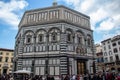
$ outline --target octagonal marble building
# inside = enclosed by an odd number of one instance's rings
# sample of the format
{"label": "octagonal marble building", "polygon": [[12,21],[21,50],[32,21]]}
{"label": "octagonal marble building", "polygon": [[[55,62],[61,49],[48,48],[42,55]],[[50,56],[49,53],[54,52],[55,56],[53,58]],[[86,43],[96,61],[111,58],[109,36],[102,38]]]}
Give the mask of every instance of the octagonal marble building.
{"label": "octagonal marble building", "polygon": [[23,16],[19,24],[19,28],[18,32],[16,36],[15,48],[14,65],[14,70],[17,70],[24,69],[32,71],[35,75],[45,75],[47,74],[56,76],[70,74],[68,75],[77,74],[83,74],[87,72],[92,73],[94,72],[93,63],[93,56],[94,52],[93,45],[93,32],[90,27],[90,17],[86,15],[62,5],[53,4],[53,6],[44,8],[35,9],[26,11]]}

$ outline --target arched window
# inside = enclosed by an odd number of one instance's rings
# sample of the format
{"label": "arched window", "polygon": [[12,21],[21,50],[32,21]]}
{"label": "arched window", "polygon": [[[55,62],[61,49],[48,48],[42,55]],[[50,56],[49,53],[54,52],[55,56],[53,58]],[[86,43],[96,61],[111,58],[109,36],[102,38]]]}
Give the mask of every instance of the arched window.
{"label": "arched window", "polygon": [[77,34],[77,43],[79,44],[83,44],[83,38],[82,34],[78,33],[80,34]]}
{"label": "arched window", "polygon": [[91,41],[88,37],[87,42],[87,43],[90,47],[91,44]]}
{"label": "arched window", "polygon": [[52,42],[56,42],[60,40],[60,30],[56,28],[51,28],[49,31],[49,41]]}
{"label": "arched window", "polygon": [[39,42],[43,42],[43,34],[39,34],[39,38],[38,36],[39,40],[38,38]]}
{"label": "arched window", "polygon": [[67,41],[71,42],[71,34],[68,33],[67,36]]}
{"label": "arched window", "polygon": [[32,35],[27,35],[26,38],[26,43],[29,44],[32,42]]}
{"label": "arched window", "polygon": [[72,32],[68,30],[66,31],[67,37],[67,42],[72,42],[73,41]]}
{"label": "arched window", "polygon": [[82,38],[80,37],[78,37],[78,43],[82,44],[80,43],[82,43]]}
{"label": "arched window", "polygon": [[41,29],[37,31],[36,34],[36,41],[37,43],[41,43],[45,42],[45,34],[46,34],[45,30]]}
{"label": "arched window", "polygon": [[25,37],[24,42],[25,44],[29,44],[33,43],[33,39],[34,33],[31,31],[27,31],[24,35],[24,39]]}
{"label": "arched window", "polygon": [[91,35],[88,34],[87,37],[87,44],[88,46],[92,46],[92,39]]}
{"label": "arched window", "polygon": [[52,33],[51,37],[52,41],[57,41],[57,33],[55,32],[53,33]]}

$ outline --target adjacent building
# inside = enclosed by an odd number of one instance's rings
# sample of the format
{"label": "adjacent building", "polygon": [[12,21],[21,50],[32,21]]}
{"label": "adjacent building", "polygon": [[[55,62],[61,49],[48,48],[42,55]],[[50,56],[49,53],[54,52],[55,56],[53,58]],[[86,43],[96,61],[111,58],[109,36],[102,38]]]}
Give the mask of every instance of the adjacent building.
{"label": "adjacent building", "polygon": [[102,44],[103,55],[104,59],[105,67],[106,70],[110,70],[114,71],[112,70],[120,71],[120,35],[116,35],[118,36],[115,36],[111,38],[109,38],[101,42]]}
{"label": "adjacent building", "polygon": [[96,44],[95,47],[96,51],[95,52],[96,64],[96,70],[97,72],[102,71],[104,71],[104,60],[103,55],[102,46],[100,44]]}
{"label": "adjacent building", "polygon": [[7,74],[11,72],[12,72],[13,68],[13,56],[14,50],[10,49],[0,48],[0,74],[5,74],[3,73]]}
{"label": "adjacent building", "polygon": [[68,75],[75,74],[83,74],[86,72],[93,73],[95,69],[93,67],[93,53],[94,55],[93,46],[93,41],[94,43],[93,36],[93,31],[91,30],[90,23],[90,17],[86,15],[69,8],[61,5],[57,5],[57,3],[53,3],[53,6],[50,7],[37,9],[31,10],[26,11],[23,16],[19,25],[19,29],[18,33],[16,37],[15,47],[14,70],[17,70],[24,69],[32,71],[35,75],[43,75],[47,74],[56,76],[70,74]]}

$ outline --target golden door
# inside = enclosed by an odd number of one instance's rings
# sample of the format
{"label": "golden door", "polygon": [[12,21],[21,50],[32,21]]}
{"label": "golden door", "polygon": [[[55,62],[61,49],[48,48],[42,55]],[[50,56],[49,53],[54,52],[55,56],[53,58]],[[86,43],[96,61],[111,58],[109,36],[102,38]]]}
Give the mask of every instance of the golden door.
{"label": "golden door", "polygon": [[86,67],[85,66],[85,62],[79,62],[81,61],[77,62],[77,74],[84,74]]}

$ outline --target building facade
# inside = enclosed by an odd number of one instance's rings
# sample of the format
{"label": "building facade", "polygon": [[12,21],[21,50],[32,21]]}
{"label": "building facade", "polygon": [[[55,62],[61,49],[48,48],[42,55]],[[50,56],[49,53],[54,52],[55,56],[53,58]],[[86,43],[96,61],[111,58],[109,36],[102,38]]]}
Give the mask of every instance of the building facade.
{"label": "building facade", "polygon": [[111,71],[115,70],[116,71],[120,71],[120,35],[116,35],[118,36],[115,36],[111,38],[105,40],[100,43],[102,43],[102,47],[104,59],[105,67],[106,70],[111,70]]}
{"label": "building facade", "polygon": [[102,46],[100,44],[96,44],[95,47],[96,51],[95,52],[96,56],[95,54],[96,62],[96,68],[97,66],[96,70],[97,72],[102,71],[104,71],[104,67],[105,69],[104,64],[104,60],[103,55]]}
{"label": "building facade", "polygon": [[25,69],[32,71],[34,74],[39,75],[43,75],[47,74],[56,76],[70,74],[68,75],[75,74],[85,74],[83,73],[90,71],[88,72],[93,73],[93,32],[90,27],[90,17],[71,9],[64,6],[53,5],[53,6],[45,8],[30,10],[25,12],[21,21],[19,25],[19,29],[18,33],[16,37],[15,50],[15,56],[14,61],[15,65],[14,66],[14,70]]}
{"label": "building facade", "polygon": [[13,68],[13,57],[14,51],[10,49],[0,48],[0,74],[10,74],[8,73],[12,72]]}

